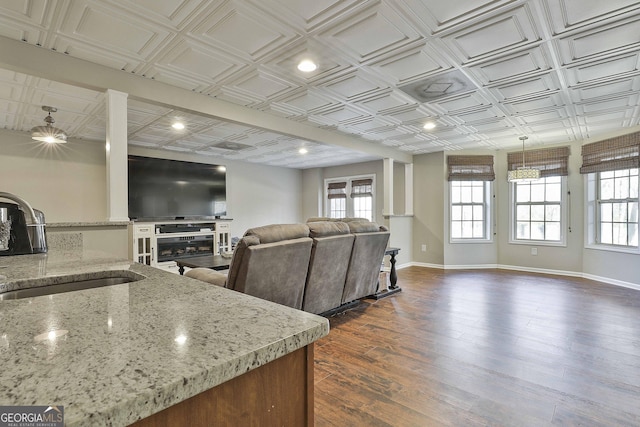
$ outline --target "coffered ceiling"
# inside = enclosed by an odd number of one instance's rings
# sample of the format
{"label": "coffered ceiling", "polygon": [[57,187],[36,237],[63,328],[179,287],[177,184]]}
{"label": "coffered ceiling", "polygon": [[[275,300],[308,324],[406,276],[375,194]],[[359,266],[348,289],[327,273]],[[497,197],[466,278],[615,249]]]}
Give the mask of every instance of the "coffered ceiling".
{"label": "coffered ceiling", "polygon": [[[528,135],[531,146],[573,143],[640,125],[640,2],[627,0],[378,0],[101,0],[0,0],[0,36],[163,84],[167,84],[273,118],[275,126],[262,126],[203,113],[137,99],[129,99],[128,124],[129,144],[273,165],[302,168],[350,163],[384,157],[390,148],[403,156],[446,150],[477,149],[514,149],[520,146],[519,136]],[[42,105],[57,106],[56,124],[73,138],[105,140],[105,109],[103,92],[48,79],[45,70],[33,76],[6,67],[0,71],[0,127],[23,132],[43,123]],[[323,137],[311,138],[285,123],[301,124],[324,130]],[[305,75],[295,67],[303,57],[317,61],[318,69]],[[186,129],[177,133],[168,127],[176,118],[184,121]],[[437,125],[432,131],[422,128],[430,120]],[[302,146],[309,151],[303,156],[297,152]],[[337,135],[335,145],[326,135]]]}

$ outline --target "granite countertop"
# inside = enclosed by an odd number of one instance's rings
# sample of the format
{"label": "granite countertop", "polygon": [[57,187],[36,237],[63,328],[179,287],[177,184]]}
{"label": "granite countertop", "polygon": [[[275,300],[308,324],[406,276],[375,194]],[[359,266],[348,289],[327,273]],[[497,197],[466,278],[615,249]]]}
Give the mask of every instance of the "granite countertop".
{"label": "granite countertop", "polygon": [[132,223],[132,221],[95,221],[91,222],[47,222],[45,227],[54,229],[57,228],[73,228],[96,227],[126,227]]}
{"label": "granite countertop", "polygon": [[31,298],[0,301],[0,405],[64,405],[66,426],[125,426],[307,345],[328,334],[329,326],[327,319],[164,271],[97,253],[79,252],[53,253],[0,257],[0,292],[60,282],[69,275],[82,279],[115,275],[146,278],[130,283]]}

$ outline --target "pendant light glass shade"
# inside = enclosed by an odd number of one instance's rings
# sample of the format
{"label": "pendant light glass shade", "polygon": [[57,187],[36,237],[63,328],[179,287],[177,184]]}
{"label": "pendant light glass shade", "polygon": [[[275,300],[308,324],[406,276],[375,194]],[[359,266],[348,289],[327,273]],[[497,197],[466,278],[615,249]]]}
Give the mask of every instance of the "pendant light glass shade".
{"label": "pendant light glass shade", "polygon": [[523,161],[522,167],[518,167],[517,169],[509,171],[507,176],[508,182],[526,182],[535,181],[539,179],[541,174],[539,169],[531,168],[525,166],[525,160],[524,141],[528,139],[527,135],[522,137],[518,138],[523,141],[522,161]]}
{"label": "pendant light glass shade", "polygon": [[58,111],[55,107],[44,106],[41,108],[49,113],[44,120],[47,125],[41,126],[37,126],[31,129],[31,136],[33,140],[49,143],[67,143],[67,134],[62,130],[53,126],[55,121],[50,113]]}

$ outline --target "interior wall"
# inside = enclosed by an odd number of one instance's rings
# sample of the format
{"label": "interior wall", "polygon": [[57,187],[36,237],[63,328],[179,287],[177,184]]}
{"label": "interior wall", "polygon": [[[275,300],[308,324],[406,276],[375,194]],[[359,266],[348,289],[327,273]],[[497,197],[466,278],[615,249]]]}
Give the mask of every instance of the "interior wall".
{"label": "interior wall", "polygon": [[200,156],[191,154],[167,152],[158,150],[144,149],[137,147],[129,147],[129,154],[221,165],[226,166],[227,174],[227,217],[234,219],[231,224],[232,236],[242,236],[247,229],[259,226],[278,223],[294,223],[302,221],[301,195],[302,191],[302,172],[296,169],[268,166],[235,161],[209,156]]}
{"label": "interior wall", "polygon": [[402,215],[406,213],[405,210],[405,165],[402,163],[394,162],[393,167],[393,214],[398,215]]}
{"label": "interior wall", "polygon": [[[497,151],[495,160],[497,189],[496,194],[498,210],[498,222],[497,236],[499,244],[499,264],[506,266],[517,266],[532,269],[542,269],[569,272],[582,272],[582,256],[584,245],[584,229],[583,225],[584,199],[583,177],[579,172],[581,161],[581,147],[578,143],[570,146],[569,169],[569,174],[567,178],[567,188],[570,192],[567,208],[568,213],[566,235],[566,246],[550,246],[530,244],[515,244],[509,242],[510,223],[509,219],[510,185],[506,180],[507,170],[507,151]],[[532,248],[536,248],[538,255],[532,255]]]}
{"label": "interior wall", "polygon": [[[72,139],[64,145],[43,145],[30,139],[28,133],[0,130],[0,191],[16,194],[44,213],[47,223],[90,222],[107,222],[106,160],[104,143]],[[130,154],[227,165],[227,187],[228,217],[233,218],[232,235],[241,235],[248,228],[271,223],[286,223],[302,221],[301,200],[301,170],[273,167],[200,156],[129,147]]]}
{"label": "interior wall", "polygon": [[24,199],[35,208],[40,210],[44,213],[46,221],[50,223],[63,222],[83,222],[106,221],[107,216],[106,197],[106,165],[104,143],[90,141],[71,139],[65,144],[51,145],[33,141],[28,133],[0,130],[0,191],[12,193]]}
{"label": "interior wall", "polygon": [[[450,237],[450,195],[448,177],[447,160],[446,158],[448,154],[461,155],[494,155],[494,164],[497,160],[494,151],[486,150],[466,150],[445,154],[443,159],[445,172],[443,187],[444,196],[443,213],[444,220],[443,224],[444,238],[444,261],[447,268],[463,268],[467,266],[495,266],[498,262],[498,245],[495,234],[496,212],[495,206],[493,206],[490,214],[491,227],[490,232],[492,235],[490,241],[480,242],[461,243],[461,242],[452,243]],[[496,188],[499,178],[492,182],[492,195],[496,193]]]}
{"label": "interior wall", "polygon": [[[366,162],[323,168],[321,173],[322,177],[322,193],[324,196],[324,179],[364,175],[372,174],[375,175],[375,183],[376,187],[375,202],[374,221],[384,225],[383,209],[384,201],[383,164],[382,160],[378,161]],[[304,192],[315,190],[305,182]],[[323,199],[322,211],[324,216],[325,208]]]}
{"label": "interior wall", "polygon": [[[438,152],[414,156],[413,168],[414,178],[414,208],[412,253],[414,262],[419,263],[433,264],[437,266],[444,266],[444,199],[445,177],[444,152]],[[425,251],[422,250],[422,245],[425,245]]]}
{"label": "interior wall", "polygon": [[302,221],[306,221],[307,218],[324,216],[323,211],[323,199],[324,195],[323,182],[323,168],[310,168],[302,171],[302,189],[303,189],[301,198],[302,206]]}

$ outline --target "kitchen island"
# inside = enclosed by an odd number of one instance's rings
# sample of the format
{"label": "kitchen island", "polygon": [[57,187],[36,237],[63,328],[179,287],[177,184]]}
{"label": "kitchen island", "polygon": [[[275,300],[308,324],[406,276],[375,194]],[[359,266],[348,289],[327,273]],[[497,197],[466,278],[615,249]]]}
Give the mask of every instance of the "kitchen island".
{"label": "kitchen island", "polygon": [[90,289],[0,302],[0,405],[64,405],[65,426],[80,426],[175,425],[215,425],[217,418],[227,425],[252,424],[251,417],[265,420],[260,425],[274,425],[288,420],[298,425],[311,425],[313,421],[313,342],[328,334],[329,326],[327,319],[147,266],[88,251],[60,251],[47,254],[0,257],[0,293],[18,289],[94,278],[125,277],[136,281]]}

